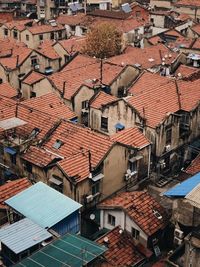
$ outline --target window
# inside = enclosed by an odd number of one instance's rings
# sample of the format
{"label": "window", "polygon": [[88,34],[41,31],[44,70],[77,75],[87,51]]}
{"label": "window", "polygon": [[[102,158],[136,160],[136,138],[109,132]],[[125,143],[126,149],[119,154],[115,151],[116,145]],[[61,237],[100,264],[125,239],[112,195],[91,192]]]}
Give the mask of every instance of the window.
{"label": "window", "polygon": [[137,170],[137,161],[131,162],[129,160],[129,168],[131,171],[132,172],[138,171]]}
{"label": "window", "polygon": [[88,107],[88,100],[84,101],[82,101],[82,109],[87,109]]}
{"label": "window", "polygon": [[17,30],[14,29],[13,34],[13,36],[16,40],[18,38],[18,34]]}
{"label": "window", "polygon": [[55,175],[54,175],[49,179],[50,185],[51,187],[60,192],[63,193],[63,179]]}
{"label": "window", "polygon": [[30,162],[26,162],[26,168],[27,172],[32,173],[32,164]]}
{"label": "window", "polygon": [[51,32],[50,39],[53,40],[54,38],[54,32]]}
{"label": "window", "polygon": [[16,165],[16,154],[12,154],[14,155],[10,154],[10,159],[12,164]]}
{"label": "window", "polygon": [[34,66],[38,64],[38,61],[37,56],[32,56],[31,59],[31,65]]}
{"label": "window", "polygon": [[172,133],[172,129],[170,128],[169,127],[166,131],[166,144],[170,144],[171,143]]}
{"label": "window", "polygon": [[98,192],[99,194],[100,188],[100,184],[101,183],[97,182],[92,186],[92,194],[93,196],[97,194]]}
{"label": "window", "polygon": [[53,144],[53,148],[58,149],[64,144],[61,140],[57,139],[55,143]]}
{"label": "window", "polygon": [[111,226],[115,226],[115,216],[113,216],[110,214],[108,214],[108,224],[113,225]]}
{"label": "window", "polygon": [[8,36],[8,29],[4,29],[4,35],[7,36]]}
{"label": "window", "polygon": [[29,41],[29,35],[27,33],[26,37],[26,40]]}
{"label": "window", "polygon": [[101,117],[101,129],[105,131],[108,131],[108,118],[104,117]]}
{"label": "window", "polygon": [[137,241],[139,238],[140,232],[136,229],[132,227],[131,231],[132,233],[133,239],[134,237]]}
{"label": "window", "polygon": [[136,11],[136,17],[140,17],[141,15],[141,11]]}
{"label": "window", "polygon": [[43,35],[41,33],[39,36],[39,40],[42,41],[43,39]]}
{"label": "window", "polygon": [[61,39],[62,39],[62,31],[58,31],[58,38]]}
{"label": "window", "polygon": [[36,93],[32,91],[30,94],[30,98],[36,97]]}

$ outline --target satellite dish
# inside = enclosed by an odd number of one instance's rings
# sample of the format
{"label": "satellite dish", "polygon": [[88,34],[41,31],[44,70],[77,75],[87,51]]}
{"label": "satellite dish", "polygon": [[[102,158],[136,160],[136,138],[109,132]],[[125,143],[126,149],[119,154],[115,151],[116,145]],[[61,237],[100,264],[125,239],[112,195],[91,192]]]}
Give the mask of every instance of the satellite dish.
{"label": "satellite dish", "polygon": [[95,214],[90,214],[90,220],[94,220],[95,218]]}

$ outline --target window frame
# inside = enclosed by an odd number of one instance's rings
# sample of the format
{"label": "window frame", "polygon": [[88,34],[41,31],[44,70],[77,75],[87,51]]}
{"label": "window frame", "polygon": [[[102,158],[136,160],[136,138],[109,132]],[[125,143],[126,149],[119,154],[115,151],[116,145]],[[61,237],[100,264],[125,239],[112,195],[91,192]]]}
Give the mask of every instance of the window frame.
{"label": "window frame", "polygon": [[109,132],[108,131],[108,118],[106,117],[101,116],[101,130]]}
{"label": "window frame", "polygon": [[108,214],[107,219],[107,223],[113,226],[117,225],[116,224],[116,217],[112,215],[109,213]]}
{"label": "window frame", "polygon": [[140,231],[137,229],[133,227],[131,227],[131,234],[134,239],[139,240],[140,235]]}

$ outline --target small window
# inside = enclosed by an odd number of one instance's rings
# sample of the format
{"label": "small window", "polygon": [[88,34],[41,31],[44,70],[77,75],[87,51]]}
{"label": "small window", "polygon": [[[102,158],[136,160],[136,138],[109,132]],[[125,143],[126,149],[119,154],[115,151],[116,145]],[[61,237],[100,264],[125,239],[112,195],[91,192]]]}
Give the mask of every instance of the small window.
{"label": "small window", "polygon": [[113,216],[110,214],[108,214],[108,224],[113,225],[111,226],[115,226],[115,222],[116,224],[115,220],[115,216]]}
{"label": "small window", "polygon": [[172,133],[172,129],[170,128],[166,130],[166,144],[171,144]]}
{"label": "small window", "polygon": [[88,100],[84,101],[82,101],[82,109],[87,109],[88,107]]}
{"label": "small window", "polygon": [[26,168],[27,172],[32,173],[32,164],[30,162],[26,162]]}
{"label": "small window", "polygon": [[41,33],[39,36],[39,40],[42,41],[43,39],[43,35]]}
{"label": "small window", "polygon": [[54,32],[51,32],[50,39],[53,40],[54,38]]}
{"label": "small window", "polygon": [[33,56],[32,58],[31,56],[31,65],[34,66],[38,64],[38,61],[37,56]]}
{"label": "small window", "polygon": [[14,30],[13,32],[13,36],[16,40],[18,38],[18,34],[17,30]]}
{"label": "small window", "polygon": [[62,39],[62,31],[58,31],[58,38],[61,39]]}
{"label": "small window", "polygon": [[136,11],[136,17],[140,17],[141,15],[141,11]]}
{"label": "small window", "polygon": [[8,36],[8,29],[4,29],[4,36]]}
{"label": "small window", "polygon": [[92,186],[92,195],[94,195],[100,192],[100,184],[101,183],[97,182]]}
{"label": "small window", "polygon": [[132,227],[132,230],[131,230],[133,238],[135,238],[137,241],[139,238],[140,232],[136,229]]}
{"label": "small window", "polygon": [[49,180],[50,186],[61,193],[63,193],[63,179],[55,175],[53,175]]}
{"label": "small window", "polygon": [[16,165],[16,154],[12,154],[14,155],[10,154],[10,159],[12,164]]}
{"label": "small window", "polygon": [[129,160],[129,168],[131,171],[132,172],[138,171],[137,170],[137,161],[131,162]]}
{"label": "small window", "polygon": [[27,33],[26,37],[26,40],[29,41],[29,35]]}
{"label": "small window", "polygon": [[101,129],[105,131],[108,131],[108,118],[104,117],[101,117]]}
{"label": "small window", "polygon": [[53,148],[58,149],[64,144],[61,140],[57,139],[55,143],[53,144]]}
{"label": "small window", "polygon": [[30,94],[30,98],[32,98],[36,97],[36,93],[32,91]]}

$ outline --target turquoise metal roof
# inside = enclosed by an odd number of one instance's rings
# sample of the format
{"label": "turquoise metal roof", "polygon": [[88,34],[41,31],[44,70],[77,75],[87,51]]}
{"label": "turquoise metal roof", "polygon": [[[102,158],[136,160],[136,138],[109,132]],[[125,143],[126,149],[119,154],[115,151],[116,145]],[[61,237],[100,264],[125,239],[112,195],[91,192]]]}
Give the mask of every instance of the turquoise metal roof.
{"label": "turquoise metal roof", "polygon": [[32,247],[35,245],[40,243],[53,236],[46,230],[34,223],[30,220],[26,218],[0,229],[0,241],[16,254],[18,254],[23,251]]}
{"label": "turquoise metal roof", "polygon": [[95,259],[99,256],[103,254],[107,249],[107,248],[87,239],[77,235],[68,234],[63,237],[55,241],[39,251],[33,254],[29,257],[23,260],[19,263],[13,266],[18,267],[64,267],[62,266],[69,267],[76,267],[87,266],[87,264]]}
{"label": "turquoise metal roof", "polygon": [[15,210],[31,220],[37,224],[44,228],[49,228],[53,226],[79,209],[82,205],[57,191],[56,190],[41,182],[39,182],[9,199],[4,202]]}
{"label": "turquoise metal roof", "polygon": [[190,192],[199,184],[200,184],[200,173],[199,173],[195,175],[181,183],[170,189],[164,193],[164,196],[171,197],[184,197]]}

